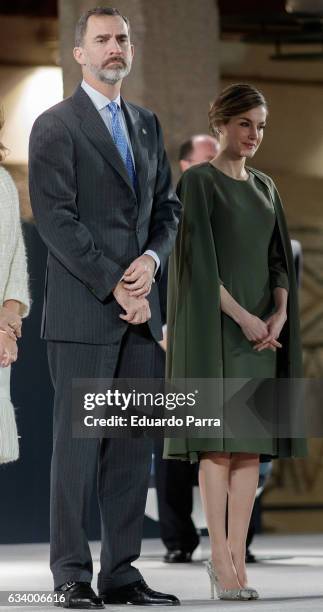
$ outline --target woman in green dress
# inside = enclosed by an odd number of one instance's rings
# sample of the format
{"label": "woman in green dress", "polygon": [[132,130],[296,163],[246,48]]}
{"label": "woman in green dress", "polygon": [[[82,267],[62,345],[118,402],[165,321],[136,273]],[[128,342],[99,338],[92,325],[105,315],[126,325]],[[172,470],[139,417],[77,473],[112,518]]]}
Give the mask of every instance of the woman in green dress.
{"label": "woman in green dress", "polygon": [[[247,84],[236,84],[225,89],[213,103],[209,112],[210,130],[220,139],[220,152],[216,159],[189,169],[180,180],[178,194],[183,204],[184,213],[175,249],[170,260],[168,298],[168,342],[167,369],[169,378],[223,378],[224,395],[229,392],[232,379],[252,379],[301,378],[302,366],[296,281],[290,242],[281,202],[273,181],[266,175],[245,165],[253,157],[262,141],[268,113],[267,104],[262,93]],[[165,440],[165,457],[199,462],[200,488],[211,542],[212,558],[207,565],[212,587],[216,588],[219,597],[227,599],[257,599],[258,592],[248,587],[245,563],[245,548],[247,532],[258,482],[260,455],[282,457],[305,455],[307,450],[304,440],[293,437],[240,437],[233,437],[169,439]],[[226,535],[226,507],[228,507],[228,527]]]}

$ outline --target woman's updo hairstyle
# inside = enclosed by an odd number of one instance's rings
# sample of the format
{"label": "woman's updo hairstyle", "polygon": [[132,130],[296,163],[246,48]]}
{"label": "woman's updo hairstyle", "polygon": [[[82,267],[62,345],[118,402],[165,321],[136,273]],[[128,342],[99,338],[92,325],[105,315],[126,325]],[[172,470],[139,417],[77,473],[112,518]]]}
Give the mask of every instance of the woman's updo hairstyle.
{"label": "woman's updo hairstyle", "polygon": [[210,133],[216,137],[219,137],[219,125],[222,123],[226,124],[232,118],[259,106],[264,106],[268,113],[268,107],[264,96],[261,92],[251,85],[238,83],[230,85],[223,90],[211,105],[208,116]]}

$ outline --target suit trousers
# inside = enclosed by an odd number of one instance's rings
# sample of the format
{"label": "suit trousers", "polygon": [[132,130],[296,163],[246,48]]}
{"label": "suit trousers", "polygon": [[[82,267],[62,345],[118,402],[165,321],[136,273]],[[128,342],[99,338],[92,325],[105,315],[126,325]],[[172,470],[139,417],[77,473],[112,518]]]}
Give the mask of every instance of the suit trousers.
{"label": "suit trousers", "polygon": [[55,390],[53,432],[53,450],[51,470],[51,539],[50,560],[55,588],[69,580],[91,582],[93,569],[86,528],[92,490],[96,480],[101,519],[101,569],[98,579],[99,592],[129,584],[141,578],[140,572],[130,564],[140,556],[143,521],[151,466],[152,442],[148,438],[108,439],[80,439],[72,437],[72,378],[134,378],[154,376],[156,351],[159,347],[153,339],[147,325],[129,326],[122,340],[108,345],[96,345],[48,341],[48,355],[51,377]]}
{"label": "suit trousers", "polygon": [[[199,537],[191,516],[193,508],[193,486],[198,482],[198,466],[185,461],[163,459],[163,440],[156,439],[154,444],[155,466],[155,478],[161,538],[167,550],[176,550],[180,549],[186,552],[193,552],[199,543]],[[158,345],[157,352],[159,357],[156,361],[155,378],[165,378],[165,354]],[[163,292],[166,292],[167,285],[164,285]]]}
{"label": "suit trousers", "polygon": [[199,535],[196,530],[192,517],[193,503],[193,487],[197,482],[198,465],[184,461],[176,460],[166,460],[162,458],[163,454],[163,443],[159,440],[155,440],[154,452],[155,454],[155,477],[158,505],[160,532],[161,538],[166,548],[171,551],[180,550],[187,552],[193,552],[199,543]]}

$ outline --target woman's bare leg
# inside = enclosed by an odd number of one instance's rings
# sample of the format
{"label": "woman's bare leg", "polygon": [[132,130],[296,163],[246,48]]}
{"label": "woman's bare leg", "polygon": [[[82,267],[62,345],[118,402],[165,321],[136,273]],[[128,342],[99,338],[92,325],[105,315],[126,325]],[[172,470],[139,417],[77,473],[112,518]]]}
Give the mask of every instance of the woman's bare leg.
{"label": "woman's bare leg", "polygon": [[200,460],[199,478],[201,495],[207,522],[211,546],[213,563],[222,589],[239,589],[240,587],[235,569],[232,561],[231,552],[228,546],[226,532],[226,515],[227,497],[229,485],[230,467],[231,457],[230,453],[209,452],[203,454]]}
{"label": "woman's bare leg", "polygon": [[247,586],[247,578],[245,560],[247,534],[256,493],[259,477],[259,455],[243,453],[232,453],[229,478],[228,509],[228,544],[232,554],[233,561],[238,577],[240,583],[242,587]]}

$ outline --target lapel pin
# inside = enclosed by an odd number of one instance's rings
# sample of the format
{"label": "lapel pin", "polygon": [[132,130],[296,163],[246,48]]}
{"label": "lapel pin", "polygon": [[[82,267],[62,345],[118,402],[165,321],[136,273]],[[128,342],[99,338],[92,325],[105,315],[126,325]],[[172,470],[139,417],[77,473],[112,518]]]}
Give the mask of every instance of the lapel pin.
{"label": "lapel pin", "polygon": [[142,128],[142,133],[146,135],[147,135],[147,132],[145,128]]}

